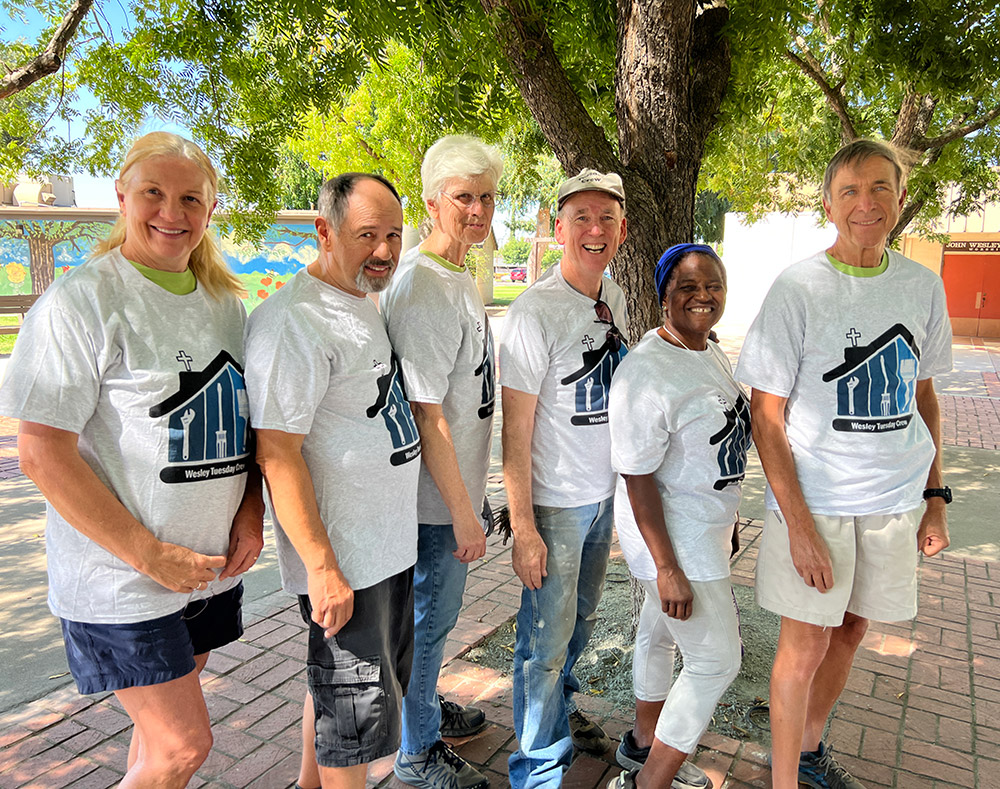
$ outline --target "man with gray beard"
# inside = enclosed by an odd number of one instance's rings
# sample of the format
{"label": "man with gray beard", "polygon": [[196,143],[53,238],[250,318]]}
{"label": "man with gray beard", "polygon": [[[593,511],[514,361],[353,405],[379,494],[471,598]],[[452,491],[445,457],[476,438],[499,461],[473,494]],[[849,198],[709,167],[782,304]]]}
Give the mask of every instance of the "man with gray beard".
{"label": "man with gray beard", "polygon": [[398,192],[382,177],[350,172],[328,181],[321,190],[316,225],[318,258],[254,311],[247,325],[245,374],[260,463],[271,499],[283,588],[299,596],[300,610],[310,628],[307,661],[308,691],[304,711],[302,764],[297,785],[304,787],[331,786],[364,787],[368,762],[395,752],[400,746],[401,704],[411,670],[413,646],[413,573],[417,544],[416,502],[420,441],[381,315],[366,294],[385,289],[399,260],[403,219]]}

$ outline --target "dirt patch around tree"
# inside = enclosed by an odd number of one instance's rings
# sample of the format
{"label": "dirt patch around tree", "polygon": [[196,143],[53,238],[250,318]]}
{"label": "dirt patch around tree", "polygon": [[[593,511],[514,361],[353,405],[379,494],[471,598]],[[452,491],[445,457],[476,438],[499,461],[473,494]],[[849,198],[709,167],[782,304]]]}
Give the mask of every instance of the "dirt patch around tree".
{"label": "dirt patch around tree", "polygon": [[[756,606],[751,588],[735,585],[734,592],[739,609],[744,654],[740,673],[722,698],[708,730],[736,739],[770,745],[766,710],[759,707],[767,703],[769,678],[779,630],[779,617]],[[617,708],[627,712],[634,708],[632,681],[632,657],[634,646],[631,631],[631,601],[628,570],[623,558],[614,558],[609,564],[606,585],[598,611],[598,621],[589,645],[578,661],[575,672],[583,692],[611,700]],[[514,620],[505,624],[483,643],[469,651],[463,658],[511,676],[514,642]],[[682,667],[679,653],[676,658],[675,673]]]}

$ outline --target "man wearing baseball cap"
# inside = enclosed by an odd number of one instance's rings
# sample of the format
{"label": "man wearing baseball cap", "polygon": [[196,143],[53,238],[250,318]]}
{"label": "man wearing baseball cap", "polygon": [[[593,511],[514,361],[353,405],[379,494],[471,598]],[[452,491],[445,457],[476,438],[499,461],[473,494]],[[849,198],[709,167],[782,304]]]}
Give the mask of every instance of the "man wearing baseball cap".
{"label": "man wearing baseball cap", "polygon": [[563,260],[515,301],[506,316],[500,347],[503,423],[503,465],[514,542],[512,556],[514,570],[524,584],[518,617],[514,666],[514,719],[520,748],[509,759],[509,778],[514,789],[560,786],[574,747],[601,754],[611,745],[602,729],[576,709],[574,694],[580,687],[571,670],[592,634],[603,586],[612,535],[615,476],[611,468],[608,417],[608,393],[613,373],[627,351],[622,334],[626,319],[624,293],[603,274],[626,236],[625,198],[621,177],[586,169],[560,186],[554,236],[564,248]]}

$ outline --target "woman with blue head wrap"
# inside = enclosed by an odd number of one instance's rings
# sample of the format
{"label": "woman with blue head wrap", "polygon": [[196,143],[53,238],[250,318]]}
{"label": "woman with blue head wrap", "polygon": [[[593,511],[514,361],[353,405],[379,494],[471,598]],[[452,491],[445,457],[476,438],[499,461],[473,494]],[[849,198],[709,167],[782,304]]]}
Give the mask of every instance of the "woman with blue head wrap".
{"label": "woman with blue head wrap", "polygon": [[[686,761],[707,727],[718,701],[739,670],[741,655],[738,622],[729,579],[730,540],[740,496],[750,438],[749,403],[732,376],[730,363],[711,335],[725,308],[726,274],[721,259],[709,246],[683,243],[667,249],[655,267],[654,278],[663,313],[663,325],[647,333],[622,362],[613,381],[609,410],[613,466],[621,475],[615,502],[616,528],[629,568],[646,591],[636,639],[633,672],[637,716],[633,730],[623,736],[616,760],[628,770],[612,780],[608,787],[659,786],[706,788],[711,784],[703,772]],[[675,683],[672,679],[675,648],[681,649],[684,667]]]}

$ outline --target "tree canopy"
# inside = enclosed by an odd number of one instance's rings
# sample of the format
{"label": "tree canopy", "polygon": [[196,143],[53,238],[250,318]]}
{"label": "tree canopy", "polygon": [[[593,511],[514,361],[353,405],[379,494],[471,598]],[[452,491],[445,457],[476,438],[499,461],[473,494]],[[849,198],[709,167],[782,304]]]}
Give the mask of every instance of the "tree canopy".
{"label": "tree canopy", "polygon": [[[771,9],[775,16],[767,20],[745,18],[761,9],[734,3],[733,33],[735,57],[733,79],[723,110],[725,117],[706,157],[707,184],[733,202],[734,208],[756,217],[768,211],[819,210],[819,183],[827,161],[842,144],[864,136],[888,140],[901,149],[910,162],[909,196],[893,237],[913,223],[924,232],[943,211],[963,215],[1000,196],[1000,123],[1000,11],[993,0],[825,0],[819,3],[794,1]],[[758,32],[757,44],[741,47],[739,30]],[[945,204],[948,184],[957,184],[960,196],[955,203]]]}
{"label": "tree canopy", "polygon": [[[841,142],[863,135],[887,138],[911,153],[910,196],[897,232],[915,217],[919,227],[944,210],[962,212],[997,194],[1000,38],[997,7],[986,0],[729,0],[665,3],[658,0],[394,0],[380,4],[308,0],[129,0],[123,35],[86,0],[0,0],[13,18],[29,5],[49,21],[35,43],[7,37],[0,47],[9,72],[1,82],[0,178],[26,166],[30,170],[112,172],[148,116],[187,126],[225,172],[225,207],[232,210],[241,236],[259,234],[283,199],[276,173],[296,155],[318,172],[376,168],[395,180],[408,195],[418,194],[419,161],[432,139],[452,131],[469,131],[504,146],[509,172],[528,174],[507,191],[546,181],[546,149],[567,173],[590,167],[622,173],[628,197],[629,237],[612,268],[628,294],[634,338],[659,316],[648,272],[666,245],[691,240],[696,231],[696,191],[705,186],[749,214],[818,207],[816,185],[824,164]],[[69,141],[54,122],[74,118],[73,97],[89,93],[98,103],[83,112],[87,138]],[[721,204],[712,198],[698,217],[707,234]],[[945,186],[959,183],[959,201],[944,205]]]}

